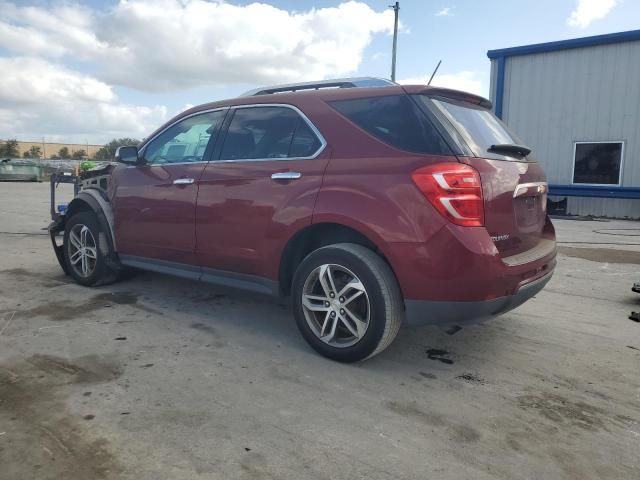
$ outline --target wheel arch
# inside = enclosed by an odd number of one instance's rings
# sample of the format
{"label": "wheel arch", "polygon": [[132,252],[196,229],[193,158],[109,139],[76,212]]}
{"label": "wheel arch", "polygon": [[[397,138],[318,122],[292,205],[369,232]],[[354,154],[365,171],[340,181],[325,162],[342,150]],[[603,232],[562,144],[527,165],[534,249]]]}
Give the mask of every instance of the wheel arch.
{"label": "wheel arch", "polygon": [[95,213],[98,221],[106,233],[108,231],[107,239],[113,252],[117,252],[114,232],[113,211],[111,205],[103,191],[97,188],[93,188],[89,187],[80,192],[69,204],[65,216],[67,219],[82,211],[91,211]]}
{"label": "wheel arch", "polygon": [[331,222],[323,222],[309,225],[296,232],[289,240],[285,246],[280,257],[280,261],[278,278],[281,295],[288,296],[291,291],[293,277],[298,266],[309,253],[321,247],[337,243],[352,243],[364,246],[376,253],[387,263],[395,276],[393,267],[381,247],[379,242],[373,240],[359,229],[344,224]]}

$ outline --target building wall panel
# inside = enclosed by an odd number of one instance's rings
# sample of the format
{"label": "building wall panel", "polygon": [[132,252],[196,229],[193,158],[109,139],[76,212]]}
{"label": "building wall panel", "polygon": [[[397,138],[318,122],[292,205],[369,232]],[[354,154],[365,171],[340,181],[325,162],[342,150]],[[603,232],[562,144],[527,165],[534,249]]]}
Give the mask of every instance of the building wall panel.
{"label": "building wall panel", "polygon": [[[503,119],[534,151],[535,157],[543,164],[550,183],[572,184],[574,142],[620,140],[625,141],[622,176],[622,186],[640,187],[640,41],[629,42],[507,57],[506,61],[503,109]],[[640,217],[640,200],[621,200],[572,198],[568,201],[571,213]],[[495,83],[497,60],[492,60],[492,100],[496,100]]]}

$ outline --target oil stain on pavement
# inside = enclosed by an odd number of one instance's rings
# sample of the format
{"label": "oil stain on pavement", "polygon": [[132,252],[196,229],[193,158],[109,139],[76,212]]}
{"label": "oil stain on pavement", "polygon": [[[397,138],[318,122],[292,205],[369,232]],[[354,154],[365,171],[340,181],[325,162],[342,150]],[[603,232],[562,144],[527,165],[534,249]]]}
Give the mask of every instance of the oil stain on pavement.
{"label": "oil stain on pavement", "polygon": [[449,365],[455,362],[450,358],[450,353],[446,350],[431,348],[426,350],[427,357],[431,360],[435,360]]}
{"label": "oil stain on pavement", "polygon": [[386,407],[391,411],[412,421],[422,423],[429,426],[439,428],[444,428],[443,432],[453,441],[459,443],[471,443],[479,441],[481,437],[480,432],[471,426],[458,423],[454,421],[445,415],[424,410],[414,403],[394,401],[386,402]]}
{"label": "oil stain on pavement", "polygon": [[537,412],[543,417],[557,425],[563,425],[577,427],[581,429],[591,431],[608,430],[608,423],[625,423],[615,418],[611,418],[605,410],[581,401],[572,401],[560,395],[542,392],[542,393],[522,395],[517,398],[519,407],[528,410],[532,410]]}
{"label": "oil stain on pavement", "polygon": [[53,321],[65,321],[74,319],[84,317],[93,312],[116,305],[128,305],[140,310],[157,315],[164,315],[161,312],[138,303],[138,296],[128,292],[106,292],[91,296],[85,301],[78,304],[74,304],[67,301],[61,301],[57,300],[25,309],[16,309],[18,317],[29,319],[41,316]]}
{"label": "oil stain on pavement", "polygon": [[595,262],[623,264],[631,264],[640,265],[640,252],[607,248],[588,248],[576,247],[560,246],[558,251],[562,254],[570,257],[579,258]]}
{"label": "oil stain on pavement", "polygon": [[93,413],[74,416],[66,410],[65,403],[72,385],[89,385],[113,381],[122,374],[121,366],[112,358],[92,355],[79,357],[70,360],[48,355],[35,355],[28,358],[6,362],[0,365],[0,423],[6,431],[0,451],[0,460],[5,478],[63,478],[67,480],[104,479],[117,479],[123,471],[110,449],[109,442],[86,427],[94,417]]}

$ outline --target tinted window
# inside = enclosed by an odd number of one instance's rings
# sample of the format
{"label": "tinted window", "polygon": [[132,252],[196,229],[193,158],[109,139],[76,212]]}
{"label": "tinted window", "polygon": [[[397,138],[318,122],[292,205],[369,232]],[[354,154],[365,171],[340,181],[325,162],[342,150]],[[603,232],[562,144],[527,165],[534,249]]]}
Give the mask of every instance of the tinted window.
{"label": "tinted window", "polygon": [[406,95],[396,95],[392,96],[374,97],[353,100],[335,101],[330,103],[336,110],[351,120],[361,128],[385,143],[399,149],[419,153],[444,154],[451,154],[451,151],[428,117],[421,111],[411,98]]}
{"label": "tinted window", "polygon": [[218,133],[226,111],[215,111],[192,116],[177,123],[160,134],[145,147],[144,157],[147,163],[154,164],[181,163],[202,161],[209,141],[214,141]]}
{"label": "tinted window", "polygon": [[623,146],[622,142],[613,142],[609,143],[576,143],[575,147],[574,170],[573,183],[594,184],[605,184],[618,185],[620,181],[620,174]]}
{"label": "tinted window", "polygon": [[475,156],[504,159],[522,160],[517,156],[509,156],[494,152],[490,152],[489,148],[493,145],[506,144],[522,144],[521,140],[508,130],[506,126],[490,111],[483,107],[469,103],[454,100],[438,98],[431,99],[425,95],[416,95],[423,102],[433,102],[439,110],[449,121],[466,142]]}
{"label": "tinted window", "polygon": [[312,131],[308,124],[301,118],[300,118],[291,143],[289,153],[289,157],[308,157],[312,155],[320,148],[321,144],[317,136]]}
{"label": "tinted window", "polygon": [[320,142],[297,112],[292,109],[284,107],[252,107],[236,109],[224,141],[221,154],[220,160],[255,159],[277,159],[312,156],[320,146]]}

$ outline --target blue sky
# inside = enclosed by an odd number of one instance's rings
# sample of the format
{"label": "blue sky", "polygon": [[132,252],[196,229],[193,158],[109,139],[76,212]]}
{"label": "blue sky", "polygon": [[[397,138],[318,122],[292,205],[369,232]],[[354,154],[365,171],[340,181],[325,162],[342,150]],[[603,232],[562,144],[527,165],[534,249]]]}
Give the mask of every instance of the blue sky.
{"label": "blue sky", "polygon": [[[46,136],[53,139],[79,139],[100,142],[119,135],[141,136],[187,106],[236,95],[258,85],[319,77],[352,76],[390,76],[392,17],[388,0],[355,1],[265,0],[272,8],[257,7],[252,1],[209,2],[198,0],[61,1],[51,0],[0,1],[0,70],[10,73],[0,80],[0,138]],[[439,60],[444,60],[438,74],[438,82],[488,96],[490,63],[486,56],[487,50],[640,28],[640,0],[463,0],[453,1],[401,0],[397,79],[426,80]]]}
{"label": "blue sky", "polygon": [[[594,21],[586,28],[571,27],[566,23],[576,5],[576,1],[543,0],[472,0],[449,2],[418,0],[402,0],[400,14],[403,30],[399,36],[396,79],[420,78],[430,75],[439,60],[443,61],[439,71],[440,75],[455,75],[465,71],[472,72],[481,83],[481,95],[489,96],[490,64],[485,52],[493,49],[636,29],[640,28],[640,1],[628,0],[618,5],[603,19]],[[390,77],[391,50],[391,36],[384,34],[375,36],[363,55],[361,64],[354,76],[373,76]],[[219,88],[204,87],[178,92],[164,100],[173,109],[178,109],[185,103],[202,103],[215,99],[231,97],[254,87],[253,83]],[[290,11],[299,11],[339,5],[342,1],[283,0],[266,2]],[[381,10],[394,2],[387,0],[365,1],[375,10]],[[140,93],[120,91],[127,98],[136,99]],[[444,9],[448,9],[447,14],[438,16]],[[243,5],[252,1],[234,2]]]}

